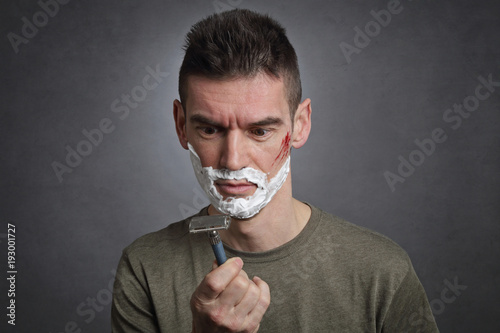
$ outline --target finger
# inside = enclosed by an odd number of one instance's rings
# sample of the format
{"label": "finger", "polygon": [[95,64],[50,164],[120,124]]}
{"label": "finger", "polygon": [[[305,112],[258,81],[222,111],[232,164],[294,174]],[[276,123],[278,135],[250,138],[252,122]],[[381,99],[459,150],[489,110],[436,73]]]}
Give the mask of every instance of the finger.
{"label": "finger", "polygon": [[260,298],[261,290],[254,281],[249,280],[249,284],[246,292],[239,302],[235,305],[234,312],[235,316],[242,319],[242,320],[254,309],[258,302]]}
{"label": "finger", "polygon": [[244,271],[246,270],[241,270],[239,273],[240,276],[244,277],[249,280],[250,280],[246,272]]}
{"label": "finger", "polygon": [[228,260],[222,265],[218,267],[206,275],[204,279],[200,284],[195,292],[197,297],[201,300],[205,300],[207,301],[215,299],[228,285],[239,273],[242,269],[243,265],[243,261],[240,258],[236,257]]}
{"label": "finger", "polygon": [[260,296],[255,306],[248,315],[243,327],[250,331],[255,331],[258,327],[262,319],[270,304],[270,290],[268,284],[257,276],[253,278],[253,282],[259,287],[260,291]]}
{"label": "finger", "polygon": [[227,286],[224,290],[224,292],[219,295],[217,299],[218,304],[225,306],[232,309],[243,299],[245,295],[248,291],[250,285],[254,284],[250,279],[249,281],[247,274],[242,270]]}

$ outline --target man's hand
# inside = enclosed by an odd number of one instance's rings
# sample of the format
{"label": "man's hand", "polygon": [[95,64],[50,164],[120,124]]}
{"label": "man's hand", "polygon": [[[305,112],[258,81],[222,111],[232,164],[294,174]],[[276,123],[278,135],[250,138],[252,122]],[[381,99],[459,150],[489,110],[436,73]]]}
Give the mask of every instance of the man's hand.
{"label": "man's hand", "polygon": [[268,284],[256,276],[251,281],[242,269],[243,261],[239,258],[231,258],[219,267],[214,263],[214,268],[203,280],[192,295],[190,304],[193,317],[193,333],[218,332],[257,332],[262,318],[270,303],[270,292]]}

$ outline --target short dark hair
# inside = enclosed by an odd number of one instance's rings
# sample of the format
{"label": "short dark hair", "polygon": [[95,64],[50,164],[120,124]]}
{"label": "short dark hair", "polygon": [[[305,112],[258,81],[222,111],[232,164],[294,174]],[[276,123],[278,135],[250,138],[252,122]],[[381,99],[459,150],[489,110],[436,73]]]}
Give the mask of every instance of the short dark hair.
{"label": "short dark hair", "polygon": [[260,73],[265,73],[283,80],[292,121],[296,110],[301,100],[302,91],[297,58],[295,51],[288,39],[284,29],[278,22],[267,15],[260,14],[244,9],[236,9],[211,15],[192,26],[186,37],[184,47],[185,55],[179,73],[179,93],[184,112],[186,108],[187,88],[187,80],[189,76],[194,75],[202,76],[210,79],[221,80],[237,78],[251,78]]}

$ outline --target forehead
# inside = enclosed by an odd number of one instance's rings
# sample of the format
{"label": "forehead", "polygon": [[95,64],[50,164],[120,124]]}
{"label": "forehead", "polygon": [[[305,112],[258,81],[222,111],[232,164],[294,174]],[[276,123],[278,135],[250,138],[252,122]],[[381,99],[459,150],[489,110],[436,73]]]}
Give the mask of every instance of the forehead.
{"label": "forehead", "polygon": [[197,114],[222,118],[226,117],[253,118],[251,120],[264,116],[277,116],[288,115],[288,108],[283,81],[265,74],[259,74],[250,78],[240,78],[220,80],[209,79],[205,77],[197,76],[190,76],[187,81],[187,92],[186,110],[190,115]]}

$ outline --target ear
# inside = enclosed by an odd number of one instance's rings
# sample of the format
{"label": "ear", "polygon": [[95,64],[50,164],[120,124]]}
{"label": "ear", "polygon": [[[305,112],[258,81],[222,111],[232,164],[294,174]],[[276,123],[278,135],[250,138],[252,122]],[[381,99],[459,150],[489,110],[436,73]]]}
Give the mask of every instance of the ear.
{"label": "ear", "polygon": [[187,150],[188,148],[187,142],[188,143],[186,131],[186,120],[184,111],[182,105],[180,101],[176,99],[173,103],[173,112],[176,129],[179,141],[182,147]]}
{"label": "ear", "polygon": [[294,128],[292,136],[292,146],[297,149],[303,146],[306,142],[310,133],[311,129],[311,111],[312,113],[311,105],[311,101],[308,97],[299,105],[295,114],[294,121]]}

